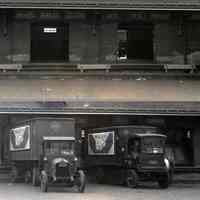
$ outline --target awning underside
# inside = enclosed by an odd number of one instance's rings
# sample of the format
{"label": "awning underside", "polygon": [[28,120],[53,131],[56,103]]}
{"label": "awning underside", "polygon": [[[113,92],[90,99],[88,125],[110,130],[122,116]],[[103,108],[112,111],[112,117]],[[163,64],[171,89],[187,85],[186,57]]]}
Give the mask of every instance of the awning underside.
{"label": "awning underside", "polygon": [[0,114],[7,114],[11,113],[20,114],[75,114],[101,114],[106,115],[104,114],[119,115],[117,114],[124,115],[177,115],[200,116],[200,102],[193,103],[195,102],[181,102],[183,103],[175,102],[161,102],[123,102],[119,103],[115,102],[73,102],[22,102],[14,102],[10,103],[6,102],[0,102]]}
{"label": "awning underside", "polygon": [[44,80],[36,79],[22,79],[0,80],[0,113],[21,113],[25,112],[40,113],[58,113],[99,114],[152,114],[177,114],[200,115],[200,80],[193,80],[187,79],[183,80],[167,79],[155,79],[140,77],[139,78],[126,80],[118,79],[89,79],[85,78],[69,79],[59,79],[55,80],[51,79]]}
{"label": "awning underside", "polygon": [[51,8],[49,7],[62,9],[65,8],[90,9],[156,9],[154,10],[161,9],[159,10],[166,9],[175,9],[180,10],[199,9],[200,7],[200,2],[197,0],[164,0],[155,0],[151,1],[147,0],[111,0],[72,0],[59,0],[55,1],[51,0],[33,0],[35,1],[29,0],[0,0],[0,6],[3,7],[8,7],[29,8]]}
{"label": "awning underside", "polygon": [[200,80],[186,79],[164,78],[154,79],[156,78],[138,76],[138,77],[128,79],[116,78],[108,78],[104,77],[98,78],[79,77],[54,79],[48,79],[48,77],[41,79],[18,79],[12,78],[0,80],[0,102],[35,102],[54,101],[77,102],[81,101],[90,102],[200,102]]}

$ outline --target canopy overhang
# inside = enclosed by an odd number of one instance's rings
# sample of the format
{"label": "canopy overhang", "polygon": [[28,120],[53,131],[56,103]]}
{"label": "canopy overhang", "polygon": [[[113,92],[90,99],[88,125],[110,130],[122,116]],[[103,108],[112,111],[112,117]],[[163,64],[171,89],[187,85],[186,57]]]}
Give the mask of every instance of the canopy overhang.
{"label": "canopy overhang", "polygon": [[[0,114],[26,114],[49,115],[107,115],[128,115],[161,116],[200,116],[200,102],[140,102],[97,102],[90,102],[90,107],[84,108],[85,102],[36,102],[0,102]],[[62,103],[64,106],[52,106],[52,103]]]}
{"label": "canopy overhang", "polygon": [[138,77],[126,79],[120,78],[96,77],[79,77],[55,79],[0,79],[0,114],[7,114],[12,113],[21,114],[72,114],[105,115],[105,114],[112,115],[180,115],[196,116],[200,115],[200,80],[189,78],[161,78],[143,77],[138,75]]}
{"label": "canopy overhang", "polygon": [[76,9],[86,10],[90,9],[101,10],[166,10],[199,11],[200,9],[200,2],[197,0],[192,0],[188,1],[184,0],[179,0],[175,1],[171,0],[160,0],[153,1],[145,0],[139,1],[141,0],[113,0],[115,1],[107,0],[109,1],[103,0],[73,0],[75,1],[69,0],[59,0],[55,1],[51,0],[33,0],[35,1],[27,0],[0,0],[0,8],[20,8],[27,9],[31,8],[36,9]]}

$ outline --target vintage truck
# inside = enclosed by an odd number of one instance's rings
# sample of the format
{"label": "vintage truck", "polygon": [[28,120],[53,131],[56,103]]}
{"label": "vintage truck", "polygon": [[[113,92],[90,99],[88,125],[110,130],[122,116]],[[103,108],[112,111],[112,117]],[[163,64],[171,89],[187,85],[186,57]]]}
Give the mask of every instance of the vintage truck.
{"label": "vintage truck", "polygon": [[77,186],[79,192],[83,192],[85,187],[85,175],[80,166],[80,136],[76,130],[75,121],[74,119],[62,118],[36,118],[21,122],[11,129],[10,134],[10,158],[12,165],[11,176],[13,183],[18,177],[23,177],[26,183],[31,182],[35,186],[40,184],[42,192],[47,192],[48,186],[57,183],[69,186]]}
{"label": "vintage truck", "polygon": [[169,185],[172,178],[172,169],[170,165],[170,162],[165,155],[165,146],[166,136],[162,134],[156,127],[144,126],[113,126],[115,127],[98,128],[89,130],[85,130],[84,136],[82,140],[84,145],[83,150],[84,151],[83,155],[85,168],[91,176],[95,176],[98,182],[102,182],[109,179],[113,181],[114,179],[121,184],[125,184],[129,187],[137,187],[139,180],[150,180],[157,181],[161,188],[167,188]]}

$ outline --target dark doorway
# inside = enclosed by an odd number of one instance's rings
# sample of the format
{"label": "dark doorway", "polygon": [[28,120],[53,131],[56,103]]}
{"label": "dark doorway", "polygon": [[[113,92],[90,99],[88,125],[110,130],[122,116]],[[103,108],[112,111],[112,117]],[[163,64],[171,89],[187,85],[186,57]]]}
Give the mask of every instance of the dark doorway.
{"label": "dark doorway", "polygon": [[43,24],[33,23],[31,29],[31,61],[36,62],[51,62],[55,61],[56,62],[60,62],[67,61],[68,59],[68,26],[64,24],[56,23],[41,23]]}
{"label": "dark doorway", "polygon": [[119,42],[119,48],[121,48],[121,45],[126,51],[126,53],[127,59],[132,60],[153,60],[153,25],[151,24],[139,22],[135,22],[133,23],[120,24],[119,26],[119,30],[123,30],[126,35],[124,35],[124,39],[120,41]]}

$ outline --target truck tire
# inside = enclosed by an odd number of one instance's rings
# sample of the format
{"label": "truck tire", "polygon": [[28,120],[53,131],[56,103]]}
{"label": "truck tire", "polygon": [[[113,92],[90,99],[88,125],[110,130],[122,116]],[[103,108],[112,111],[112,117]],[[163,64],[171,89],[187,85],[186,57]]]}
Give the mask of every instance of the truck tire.
{"label": "truck tire", "polygon": [[166,174],[161,177],[160,178],[158,181],[159,187],[163,189],[165,189],[169,187],[170,183],[170,176],[168,172],[167,174]]}
{"label": "truck tire", "polygon": [[95,173],[95,178],[97,183],[101,184],[105,182],[105,173],[103,168],[99,167],[98,167]]}
{"label": "truck tire", "polygon": [[31,173],[28,169],[25,173],[24,180],[26,184],[27,182],[27,184],[31,182]]}
{"label": "truck tire", "polygon": [[169,171],[169,184],[172,184],[173,182],[174,170],[173,166]]}
{"label": "truck tire", "polygon": [[138,176],[135,170],[127,170],[125,184],[126,182],[126,186],[130,188],[136,188],[138,184]]}
{"label": "truck tire", "polygon": [[32,170],[32,185],[34,186],[38,186],[40,181],[39,178],[39,169],[36,167],[35,166]]}
{"label": "truck tire", "polygon": [[40,188],[42,192],[47,192],[48,188],[48,178],[45,172],[43,170],[42,176],[41,174]]}
{"label": "truck tire", "polygon": [[76,180],[76,185],[78,189],[78,192],[83,193],[85,189],[86,182],[86,178],[84,173],[83,170],[78,170]]}
{"label": "truck tire", "polygon": [[11,182],[14,183],[16,182],[18,175],[18,171],[16,166],[12,166],[12,168],[10,174]]}

